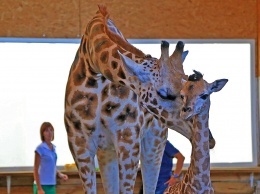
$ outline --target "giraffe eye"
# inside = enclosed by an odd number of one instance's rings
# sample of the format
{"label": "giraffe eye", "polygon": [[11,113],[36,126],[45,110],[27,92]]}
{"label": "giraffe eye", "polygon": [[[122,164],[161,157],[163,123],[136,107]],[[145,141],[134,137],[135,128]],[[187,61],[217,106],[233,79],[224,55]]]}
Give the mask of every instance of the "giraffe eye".
{"label": "giraffe eye", "polygon": [[183,94],[182,96],[181,94],[180,96],[183,101],[184,97]]}
{"label": "giraffe eye", "polygon": [[208,94],[204,94],[199,97],[204,100],[208,97]]}

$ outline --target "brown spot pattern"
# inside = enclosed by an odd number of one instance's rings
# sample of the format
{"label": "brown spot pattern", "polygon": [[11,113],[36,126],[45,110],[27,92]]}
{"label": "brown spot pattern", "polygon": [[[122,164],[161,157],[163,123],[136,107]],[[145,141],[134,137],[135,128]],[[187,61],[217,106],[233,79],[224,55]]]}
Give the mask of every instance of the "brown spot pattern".
{"label": "brown spot pattern", "polygon": [[204,152],[208,151],[209,147],[209,142],[207,141],[203,143],[203,150]]}
{"label": "brown spot pattern", "polygon": [[131,159],[131,163],[129,164],[125,164],[124,166],[126,171],[131,170],[132,170],[136,167],[136,163],[134,163]]}
{"label": "brown spot pattern", "polygon": [[159,113],[157,109],[152,107],[153,106],[148,105],[147,108],[152,112],[156,115],[155,116],[159,114],[157,113]]}
{"label": "brown spot pattern", "polygon": [[102,125],[103,126],[105,127],[103,128],[107,128],[107,126],[106,119],[101,118],[100,121]]}
{"label": "brown spot pattern", "polygon": [[127,174],[126,177],[126,179],[131,180],[133,180],[134,179],[134,175],[132,174]]}
{"label": "brown spot pattern", "polygon": [[167,111],[163,110],[161,114],[162,117],[167,118],[168,118],[168,114],[169,115]]}
{"label": "brown spot pattern", "polygon": [[113,81],[113,76],[111,72],[109,70],[105,70],[104,72],[104,76],[109,80],[113,82],[114,80]]}
{"label": "brown spot pattern", "polygon": [[133,151],[132,156],[137,157],[139,155],[140,151],[140,144],[139,143],[135,143],[135,145],[133,147]]}
{"label": "brown spot pattern", "polygon": [[77,156],[84,154],[86,151],[86,149],[84,148],[79,148],[77,151]]}
{"label": "brown spot pattern", "polygon": [[86,87],[89,88],[98,88],[98,85],[96,80],[92,77],[88,77],[87,81],[86,82]]}
{"label": "brown spot pattern", "polygon": [[197,124],[198,129],[202,129],[202,123],[198,121],[196,124]]}
{"label": "brown spot pattern", "polygon": [[96,35],[101,33],[103,32],[102,29],[104,29],[104,25],[103,25],[98,17],[94,17],[88,24],[85,32],[86,34],[90,34],[91,31],[96,37]]}
{"label": "brown spot pattern", "polygon": [[120,156],[122,160],[123,161],[124,161],[128,158],[130,157],[130,151],[125,148],[127,147],[123,146],[120,146],[119,149]]}
{"label": "brown spot pattern", "polygon": [[86,93],[80,91],[76,91],[73,95],[72,99],[71,100],[71,104],[74,104],[84,99],[85,97],[86,99]]}
{"label": "brown spot pattern", "polygon": [[209,176],[205,174],[203,174],[202,177],[202,181],[206,187],[207,186],[208,186],[210,181]]}
{"label": "brown spot pattern", "polygon": [[81,85],[84,81],[86,77],[86,70],[84,62],[85,61],[81,58],[80,57],[79,63],[76,65],[75,70],[73,73],[73,82],[75,86],[77,86]]}
{"label": "brown spot pattern", "polygon": [[112,61],[111,64],[112,69],[117,69],[118,65],[119,64],[115,61]]}
{"label": "brown spot pattern", "polygon": [[200,170],[198,166],[193,166],[193,170],[194,174],[196,174],[200,173]]}
{"label": "brown spot pattern", "polygon": [[[166,125],[169,126],[173,126],[173,122],[171,121],[167,121]],[[179,125],[178,122],[177,124]]]}
{"label": "brown spot pattern", "polygon": [[111,53],[113,54],[111,54],[114,59],[116,60],[120,60],[121,63],[120,54],[119,56],[118,51],[119,49],[120,53],[123,53],[122,49],[118,48],[120,47],[115,47],[115,48],[110,50],[112,50]]}
{"label": "brown spot pattern", "polygon": [[121,106],[120,103],[116,103],[109,101],[103,105],[101,111],[102,115],[109,116],[107,117],[112,117],[114,115],[115,111],[117,111],[120,106]]}
{"label": "brown spot pattern", "polygon": [[195,142],[200,142],[201,140],[201,135],[198,133],[197,132],[194,136],[195,140]]}
{"label": "brown spot pattern", "polygon": [[88,166],[83,166],[85,167],[81,167],[80,170],[82,172],[85,174],[90,173],[90,170]]}
{"label": "brown spot pattern", "polygon": [[[130,89],[131,87],[133,91],[134,90],[137,88],[132,84],[130,84]],[[125,83],[121,85],[127,85]]]}
{"label": "brown spot pattern", "polygon": [[129,128],[127,128],[123,130],[121,134],[121,139],[119,140],[125,144],[131,144],[132,145],[133,144],[133,140],[132,136],[133,134],[131,129]]}
{"label": "brown spot pattern", "polygon": [[116,118],[116,120],[118,123],[118,125],[120,125],[124,124],[125,121],[131,123],[135,122],[136,121],[137,113],[138,115],[136,108],[137,107],[133,107],[129,104],[127,104],[122,111]]}
{"label": "brown spot pattern", "polygon": [[[153,98],[152,102],[151,100],[151,104],[156,105],[154,106],[158,105],[158,102],[156,98]],[[151,93],[150,92],[150,94],[151,94]]]}
{"label": "brown spot pattern", "polygon": [[199,150],[198,151],[194,151],[194,159],[197,161],[199,161],[203,156],[202,152]]}
{"label": "brown spot pattern", "polygon": [[107,64],[108,63],[109,55],[108,51],[103,51],[100,55],[100,59],[103,64]]}
{"label": "brown spot pattern", "polygon": [[78,103],[76,102],[82,101],[83,103],[84,104],[80,104],[75,108],[82,118],[86,119],[88,118],[93,119],[95,116],[95,106],[97,103],[97,95],[95,94],[86,94],[82,92],[78,91],[76,91],[73,96],[71,102],[73,104]]}
{"label": "brown spot pattern", "polygon": [[200,182],[197,180],[195,180],[194,183],[193,183],[197,191],[198,189],[198,191],[202,190],[202,188]]}
{"label": "brown spot pattern", "polygon": [[119,70],[118,71],[117,76],[122,79],[126,79],[126,76],[121,66],[119,66]]}
{"label": "brown spot pattern", "polygon": [[95,53],[98,53],[102,51],[107,49],[108,48],[112,46],[112,42],[109,40],[105,38],[101,39],[100,37],[100,39],[96,39],[94,43],[95,47]]}
{"label": "brown spot pattern", "polygon": [[161,142],[160,140],[156,139],[154,142],[154,146],[157,147],[158,147]]}
{"label": "brown spot pattern", "polygon": [[111,95],[120,97],[120,99],[127,99],[129,96],[130,91],[128,87],[117,84],[110,84],[110,87]]}
{"label": "brown spot pattern", "polygon": [[202,170],[205,171],[209,169],[210,158],[208,157],[206,158],[205,159],[202,165]]}
{"label": "brown spot pattern", "polygon": [[85,137],[81,136],[81,137],[76,136],[75,139],[75,145],[78,147],[86,147],[86,141]]}
{"label": "brown spot pattern", "polygon": [[[132,92],[132,96],[131,100],[134,102],[137,102],[138,97],[137,96],[134,92]],[[129,90],[129,92],[130,92],[130,91]]]}
{"label": "brown spot pattern", "polygon": [[109,97],[108,91],[109,93],[109,85],[107,85],[102,89],[101,94],[101,99],[103,102],[106,98],[107,100],[108,95]]}
{"label": "brown spot pattern", "polygon": [[209,127],[208,120],[205,124],[205,128],[208,128]]}
{"label": "brown spot pattern", "polygon": [[139,118],[139,122],[140,126],[143,126],[144,119],[143,115],[140,115]]}
{"label": "brown spot pattern", "polygon": [[163,123],[165,123],[165,119],[162,117],[161,116],[160,121]]}
{"label": "brown spot pattern", "polygon": [[177,121],[177,125],[179,126],[183,126],[183,122],[181,121]]}
{"label": "brown spot pattern", "polygon": [[205,120],[207,118],[207,114],[205,114],[202,116],[202,120]]}
{"label": "brown spot pattern", "polygon": [[81,130],[81,122],[78,120],[74,120],[72,121],[73,127],[73,128],[77,130]]}
{"label": "brown spot pattern", "polygon": [[209,138],[209,131],[207,129],[204,133],[204,137],[207,138]]}
{"label": "brown spot pattern", "polygon": [[96,129],[96,125],[95,124],[91,125],[85,124],[84,125],[85,128],[83,129],[86,129],[88,133],[92,134]]}

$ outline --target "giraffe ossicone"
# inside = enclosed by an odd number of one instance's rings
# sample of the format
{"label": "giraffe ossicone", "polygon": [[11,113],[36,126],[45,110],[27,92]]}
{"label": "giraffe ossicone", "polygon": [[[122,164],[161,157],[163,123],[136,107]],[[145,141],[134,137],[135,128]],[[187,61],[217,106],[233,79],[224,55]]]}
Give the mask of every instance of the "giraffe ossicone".
{"label": "giraffe ossicone", "polygon": [[[109,18],[105,6],[99,6],[97,13],[87,25],[70,71],[67,83],[65,97],[65,110],[64,119],[67,132],[69,147],[78,169],[85,193],[96,193],[96,172],[93,158],[97,154],[103,186],[105,193],[120,193],[129,194],[133,192],[139,161],[141,157],[141,167],[144,184],[144,190],[148,193],[154,193],[157,181],[162,156],[167,136],[168,127],[177,131],[191,140],[191,122],[186,122],[179,117],[179,109],[182,103],[179,94],[181,87],[181,79],[186,79],[183,69],[182,63],[187,54],[183,50],[184,45],[181,41],[177,43],[175,51],[169,57],[169,44],[162,42],[160,59],[150,57],[127,42],[120,32]],[[129,74],[127,67],[122,59],[126,56],[140,65],[140,68],[137,76],[135,71]],[[142,72],[143,78],[137,77]],[[120,58],[118,51],[122,54]]]}
{"label": "giraffe ossicone", "polygon": [[187,171],[182,180],[174,185],[170,185],[164,192],[164,194],[181,194],[185,193],[190,194],[213,194],[214,192],[211,181],[210,176],[210,165],[209,140],[209,122],[210,96],[213,92],[217,92],[221,90],[229,80],[223,79],[217,80],[212,83],[208,83],[203,79],[203,75],[199,72],[194,70],[194,74],[190,75],[187,81],[183,81],[183,87],[181,91],[181,95],[183,102],[183,106],[180,115],[183,119],[189,119],[193,118],[192,141],[191,161]]}

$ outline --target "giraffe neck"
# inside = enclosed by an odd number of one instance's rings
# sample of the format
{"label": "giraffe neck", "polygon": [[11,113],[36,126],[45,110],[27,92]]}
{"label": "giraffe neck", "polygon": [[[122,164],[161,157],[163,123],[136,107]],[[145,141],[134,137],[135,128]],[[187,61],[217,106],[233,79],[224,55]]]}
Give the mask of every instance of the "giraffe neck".
{"label": "giraffe neck", "polygon": [[[193,122],[193,127],[192,131],[193,135],[192,142],[191,165],[191,172],[192,170],[194,176],[199,178],[203,175],[210,175],[210,170],[209,172],[210,167],[209,162],[210,164],[209,144],[209,136],[208,119],[209,117],[207,113],[203,114],[200,114],[195,116]],[[199,170],[193,167],[201,167]]]}
{"label": "giraffe neck", "polygon": [[208,119],[209,115],[207,109],[206,113],[194,116],[193,120],[192,139],[192,149],[190,166],[189,167],[181,182],[178,183],[168,188],[164,193],[167,194],[172,194],[174,193],[179,194],[186,193],[209,194],[213,194],[214,192],[211,184],[210,175],[210,166],[209,143],[209,138]]}
{"label": "giraffe neck", "polygon": [[187,185],[187,181],[198,193],[207,193],[206,191],[212,189],[210,177],[210,164],[209,141],[209,134],[208,121],[209,117],[208,110],[207,111],[202,113],[195,116],[193,120],[192,139],[192,146],[191,161],[190,165],[188,169],[188,178],[184,178],[183,180]]}
{"label": "giraffe neck", "polygon": [[163,124],[169,128],[173,129],[179,133],[186,137],[191,141],[192,133],[191,135],[190,130],[192,127],[192,122],[190,121],[184,121],[184,120],[180,118],[180,110],[182,105],[182,101],[179,96],[173,103],[172,101],[172,106],[174,106],[173,110],[171,111],[167,111],[163,109],[160,105],[156,106],[155,104],[149,106],[145,105],[141,102],[142,106],[153,115],[158,120]]}

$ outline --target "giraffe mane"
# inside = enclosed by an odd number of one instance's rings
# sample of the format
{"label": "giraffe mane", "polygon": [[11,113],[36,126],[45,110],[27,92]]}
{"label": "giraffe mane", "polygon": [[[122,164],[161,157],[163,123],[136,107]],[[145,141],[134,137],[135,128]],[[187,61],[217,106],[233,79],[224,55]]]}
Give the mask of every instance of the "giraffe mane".
{"label": "giraffe mane", "polygon": [[198,72],[200,71],[193,70],[194,74],[193,74],[188,77],[188,81],[193,81],[193,82],[201,80],[203,77],[202,73]]}
{"label": "giraffe mane", "polygon": [[104,18],[105,28],[105,32],[109,38],[119,46],[123,48],[123,49],[128,51],[138,56],[139,57],[145,58],[146,56],[143,52],[135,47],[129,43],[127,41],[117,34],[113,32],[109,29],[107,25],[107,21],[109,17],[109,12],[108,14],[106,6],[102,5],[98,5],[100,13],[103,15],[105,19]]}

